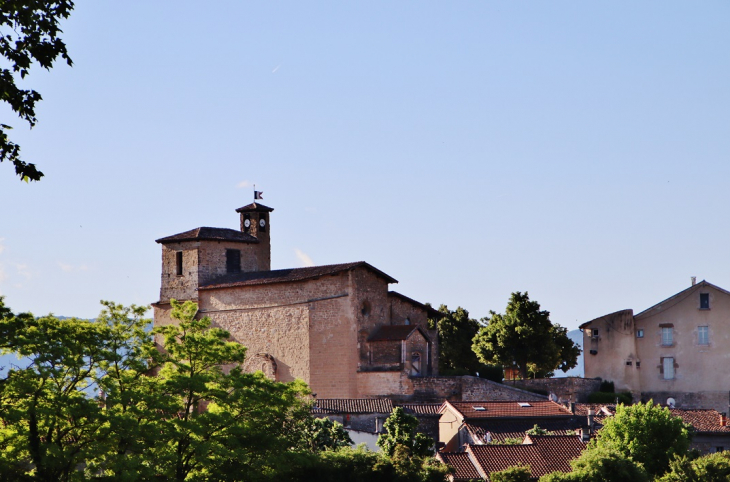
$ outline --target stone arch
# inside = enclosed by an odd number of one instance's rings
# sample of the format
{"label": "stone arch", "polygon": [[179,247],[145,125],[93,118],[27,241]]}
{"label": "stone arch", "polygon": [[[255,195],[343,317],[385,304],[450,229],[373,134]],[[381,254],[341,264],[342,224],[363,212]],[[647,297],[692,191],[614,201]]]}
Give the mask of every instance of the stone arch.
{"label": "stone arch", "polygon": [[247,358],[244,364],[244,370],[247,372],[251,372],[262,371],[267,378],[276,381],[277,377],[277,364],[275,358],[269,354],[265,353],[259,353],[255,355]]}

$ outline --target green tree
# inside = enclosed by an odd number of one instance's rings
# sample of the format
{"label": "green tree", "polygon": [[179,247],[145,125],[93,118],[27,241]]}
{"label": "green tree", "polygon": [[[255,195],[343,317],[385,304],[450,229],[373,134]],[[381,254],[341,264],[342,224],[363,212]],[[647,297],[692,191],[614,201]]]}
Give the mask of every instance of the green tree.
{"label": "green tree", "polygon": [[353,445],[353,441],[341,423],[325,418],[312,418],[307,422],[303,423],[300,431],[304,448],[314,453],[321,452],[325,450],[334,450]]}
{"label": "green tree", "polygon": [[[3,99],[18,116],[32,127],[37,123],[35,104],[43,98],[34,90],[20,88],[16,83],[16,75],[25,80],[34,62],[49,71],[59,56],[70,66],[72,61],[67,52],[66,45],[58,36],[62,32],[58,23],[69,16],[74,7],[73,0],[5,0],[0,3],[0,54],[3,58],[5,66],[0,71],[0,87]],[[8,132],[13,127],[0,123],[0,162],[9,161],[14,164],[16,173],[23,181],[37,181],[44,175],[33,164],[22,161],[20,157],[20,146],[9,140]]]}
{"label": "green tree", "polygon": [[664,476],[659,479],[659,482],[727,482],[730,478],[730,453],[726,452],[718,452],[691,460],[687,457],[678,457],[670,462],[670,470]]}
{"label": "green tree", "polygon": [[654,404],[652,400],[644,404],[640,403],[629,406],[621,404],[617,406],[615,415],[606,419],[602,430],[598,432],[597,438],[590,445],[595,448],[603,448],[621,453],[635,462],[643,465],[650,477],[656,477],[661,475],[668,469],[670,460],[677,456],[682,456],[686,454],[690,444],[690,426],[686,424],[678,417],[672,416],[668,409]]}
{"label": "green tree", "polygon": [[529,370],[544,375],[558,368],[565,371],[576,366],[580,350],[567,336],[567,329],[551,322],[548,311],[540,310],[540,304],[530,300],[527,293],[514,292],[511,296],[504,315],[491,311],[489,317],[482,320],[485,324],[474,337],[472,348],[481,362],[486,364],[495,363],[519,368],[522,378],[527,378]]}
{"label": "green tree", "polygon": [[90,321],[72,318],[62,320],[52,316],[36,318],[29,314],[13,315],[0,297],[0,312],[4,316],[0,321],[0,350],[4,353],[13,353],[25,359],[27,368],[10,368],[6,376],[0,380],[0,440],[1,478],[5,480],[21,479],[32,476],[36,480],[68,481],[78,477],[77,466],[86,460],[94,457],[99,449],[98,434],[105,421],[102,408],[87,392],[92,389],[104,353],[105,331],[101,326]]}
{"label": "green tree", "polygon": [[529,482],[531,479],[531,471],[529,466],[517,465],[501,471],[490,473],[490,480],[493,482]]}
{"label": "green tree", "polygon": [[621,453],[616,451],[604,448],[595,448],[584,451],[579,458],[571,462],[573,473],[554,472],[540,478],[540,482],[613,482],[617,481],[628,482],[648,482],[649,478],[643,467]]}
{"label": "green tree", "polygon": [[416,417],[405,413],[403,407],[396,407],[383,425],[384,433],[379,436],[377,444],[387,456],[393,457],[396,451],[399,446],[405,448],[412,456],[421,457],[429,456],[433,454],[432,450],[434,443],[433,439],[424,434],[417,432],[418,422]]}
{"label": "green tree", "polygon": [[461,307],[453,311],[449,310],[447,306],[442,304],[437,310],[444,315],[441,319],[429,319],[429,328],[437,329],[439,345],[439,369],[444,372],[464,372],[474,375],[482,366],[475,354],[471,349],[472,340],[481,326],[476,320],[469,317],[469,312]]}

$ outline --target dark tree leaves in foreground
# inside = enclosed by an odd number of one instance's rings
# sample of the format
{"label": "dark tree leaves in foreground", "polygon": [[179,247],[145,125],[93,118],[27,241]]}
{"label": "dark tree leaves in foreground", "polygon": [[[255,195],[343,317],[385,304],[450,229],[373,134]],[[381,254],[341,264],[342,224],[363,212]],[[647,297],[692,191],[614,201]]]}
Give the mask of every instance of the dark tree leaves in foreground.
{"label": "dark tree leaves in foreground", "polygon": [[576,366],[580,350],[567,336],[567,329],[551,322],[548,311],[541,310],[539,303],[530,300],[527,292],[523,293],[516,292],[512,294],[504,314],[499,314],[492,311],[491,316],[482,320],[487,325],[482,327],[474,338],[472,348],[481,362],[488,364],[498,363],[506,367],[514,366],[519,369],[522,378],[528,378],[528,371],[532,371],[535,376],[548,376],[556,369],[566,371]]}
{"label": "dark tree leaves in foreground", "polygon": [[398,448],[401,447],[414,456],[426,457],[433,454],[434,440],[424,434],[417,432],[418,423],[418,419],[414,416],[407,414],[402,407],[396,407],[383,425],[384,433],[379,436],[377,444],[387,456],[393,456]]}
{"label": "dark tree leaves in foreground", "polygon": [[[49,71],[59,56],[70,66],[72,61],[67,52],[66,45],[58,35],[62,32],[58,23],[69,16],[74,7],[73,0],[3,0],[0,4],[0,54],[4,60],[3,67],[0,71],[0,90],[2,94],[2,101],[7,102],[13,111],[32,128],[37,122],[35,111],[36,103],[42,99],[41,95],[34,90],[21,88],[15,81],[25,79],[34,63]],[[9,140],[8,131],[13,128],[3,122],[0,126],[0,162],[7,161],[14,163],[16,174],[24,181],[37,181],[44,175],[33,164],[22,161],[20,157],[20,146]]]}

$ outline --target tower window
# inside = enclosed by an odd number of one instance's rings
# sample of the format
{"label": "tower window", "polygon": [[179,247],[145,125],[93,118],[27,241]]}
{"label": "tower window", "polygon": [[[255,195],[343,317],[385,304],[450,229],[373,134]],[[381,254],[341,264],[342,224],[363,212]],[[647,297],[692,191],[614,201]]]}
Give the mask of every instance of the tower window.
{"label": "tower window", "polygon": [[226,251],[226,273],[239,273],[241,270],[241,254],[240,250],[228,249]]}
{"label": "tower window", "polygon": [[639,338],[643,338],[644,336],[644,330],[642,329],[637,329],[636,333],[636,337]]}
{"label": "tower window", "polygon": [[709,293],[700,293],[700,309],[710,309]]}
{"label": "tower window", "polygon": [[177,251],[176,254],[176,275],[178,276],[182,276],[183,274],[183,252],[181,251]]}

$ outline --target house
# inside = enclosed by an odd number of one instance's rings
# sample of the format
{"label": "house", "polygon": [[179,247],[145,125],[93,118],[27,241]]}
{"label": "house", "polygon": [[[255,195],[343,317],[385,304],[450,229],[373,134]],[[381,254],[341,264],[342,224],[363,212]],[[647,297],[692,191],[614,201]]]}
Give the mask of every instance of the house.
{"label": "house", "polygon": [[531,480],[536,480],[545,475],[556,471],[568,473],[572,471],[570,461],[579,457],[586,446],[586,442],[576,435],[551,435],[533,436],[527,435],[521,444],[513,445],[494,444],[484,445],[478,445],[468,444],[463,452],[457,453],[442,452],[437,454],[437,459],[455,468],[450,480],[461,481],[477,479],[490,481],[490,473],[501,471],[516,465],[524,465],[530,468]]}
{"label": "house", "polygon": [[650,400],[684,409],[700,408],[714,409],[720,412],[727,412],[730,392],[730,371],[719,369],[727,364],[730,338],[730,292],[705,281],[697,283],[693,279],[690,287],[637,314],[627,309],[608,314],[582,324],[584,353],[585,377],[613,381],[617,390],[630,391],[635,400]]}
{"label": "house", "polygon": [[209,316],[214,325],[228,330],[233,338],[248,348],[244,369],[251,371],[261,370],[271,378],[279,381],[304,380],[320,398],[368,398],[412,393],[411,378],[438,374],[438,340],[435,331],[427,328],[428,318],[441,316],[438,312],[410,298],[389,290],[387,286],[398,281],[364,261],[302,268],[271,270],[271,208],[255,202],[235,210],[240,214],[240,230],[200,227],[156,240],[162,247],[162,269],[160,299],[153,304],[155,326],[176,322],[170,316],[170,299],[191,300],[199,305],[199,316]]}
{"label": "house", "polygon": [[451,452],[460,451],[465,445],[478,445],[494,443],[504,443],[506,439],[523,438],[526,431],[537,425],[541,428],[560,435],[572,433],[584,427],[583,417],[578,417],[566,407],[555,402],[547,400],[533,400],[529,401],[472,401],[468,402],[446,401],[440,409],[439,432],[439,440],[444,446],[444,451]]}

